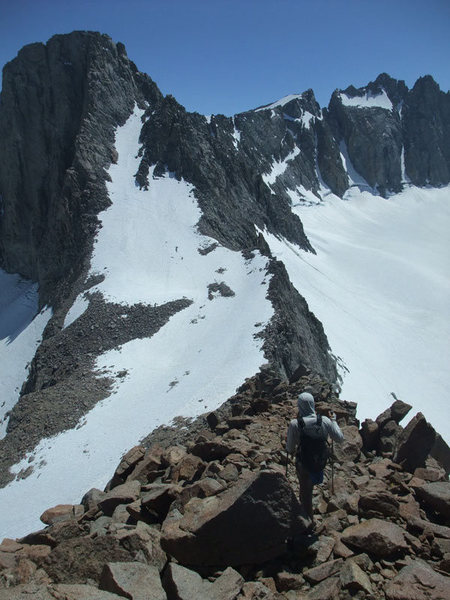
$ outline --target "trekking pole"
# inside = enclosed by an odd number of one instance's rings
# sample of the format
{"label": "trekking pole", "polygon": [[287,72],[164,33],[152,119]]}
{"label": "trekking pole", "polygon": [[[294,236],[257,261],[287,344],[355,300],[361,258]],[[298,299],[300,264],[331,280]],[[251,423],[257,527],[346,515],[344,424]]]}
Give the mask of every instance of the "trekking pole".
{"label": "trekking pole", "polygon": [[334,496],[334,441],[332,440],[331,460],[331,492]]}

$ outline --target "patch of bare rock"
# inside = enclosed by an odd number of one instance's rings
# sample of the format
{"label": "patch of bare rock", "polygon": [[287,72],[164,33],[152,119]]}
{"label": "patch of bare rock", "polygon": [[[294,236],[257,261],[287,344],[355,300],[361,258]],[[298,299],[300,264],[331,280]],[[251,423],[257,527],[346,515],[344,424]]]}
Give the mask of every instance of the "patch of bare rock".
{"label": "patch of bare rock", "polygon": [[[419,412],[404,428],[399,424],[411,408],[398,400],[375,420],[358,424],[355,405],[336,398],[329,383],[310,375],[288,385],[269,372],[262,372],[244,384],[223,407],[184,429],[183,438],[173,429],[163,443],[155,442],[148,447],[136,446],[123,457],[105,490],[90,489],[76,506],[61,505],[47,509],[41,518],[47,527],[17,540],[4,539],[0,545],[0,600],[109,600],[124,598],[139,600],[341,600],[370,598],[392,600],[442,600],[450,598],[450,449]],[[334,447],[334,461],[326,468],[326,482],[314,489],[315,532],[311,532],[308,521],[298,501],[298,484],[293,463],[288,464],[283,447],[288,421],[295,416],[297,394],[307,389],[315,394],[318,413],[334,409],[345,437],[343,445]]]}

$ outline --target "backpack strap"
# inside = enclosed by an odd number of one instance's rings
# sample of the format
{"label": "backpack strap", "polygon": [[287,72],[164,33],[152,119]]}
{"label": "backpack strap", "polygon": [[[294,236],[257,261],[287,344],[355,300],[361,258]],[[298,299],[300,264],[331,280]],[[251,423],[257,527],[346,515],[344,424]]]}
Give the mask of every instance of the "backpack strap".
{"label": "backpack strap", "polygon": [[301,431],[305,427],[305,423],[302,417],[298,417],[297,419],[298,425]]}
{"label": "backpack strap", "polygon": [[318,413],[316,422],[318,426],[321,426],[322,424],[322,416],[323,415],[319,414]]}

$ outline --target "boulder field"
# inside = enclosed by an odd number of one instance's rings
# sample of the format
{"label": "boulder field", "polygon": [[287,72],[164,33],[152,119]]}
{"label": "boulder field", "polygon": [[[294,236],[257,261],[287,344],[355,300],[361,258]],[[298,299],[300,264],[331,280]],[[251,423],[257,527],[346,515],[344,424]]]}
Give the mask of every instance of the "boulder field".
{"label": "boulder field", "polygon": [[[122,598],[134,600],[294,600],[369,598],[393,600],[449,599],[450,595],[450,449],[419,412],[404,428],[400,424],[412,407],[398,399],[374,421],[357,422],[356,405],[337,398],[330,383],[310,374],[293,383],[285,383],[267,370],[248,380],[220,409],[181,426],[160,428],[125,455],[104,490],[90,489],[77,505],[61,505],[47,509],[40,518],[47,526],[18,540],[4,539],[0,545],[0,600],[112,600]],[[333,457],[326,469],[324,483],[314,489],[315,528],[313,532],[298,500],[298,484],[293,463],[286,458],[284,442],[289,420],[295,417],[297,394],[306,390],[315,394],[317,413],[334,410],[345,437],[342,445],[333,444]]]}

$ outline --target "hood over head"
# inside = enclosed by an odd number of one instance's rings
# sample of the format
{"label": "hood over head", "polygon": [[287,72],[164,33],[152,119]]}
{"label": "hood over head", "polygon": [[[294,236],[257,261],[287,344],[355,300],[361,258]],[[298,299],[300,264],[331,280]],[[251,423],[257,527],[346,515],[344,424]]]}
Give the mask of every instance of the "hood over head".
{"label": "hood over head", "polygon": [[298,400],[298,411],[300,416],[303,417],[313,414],[315,414],[314,397],[309,392],[304,392],[299,395]]}

